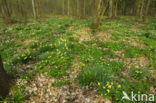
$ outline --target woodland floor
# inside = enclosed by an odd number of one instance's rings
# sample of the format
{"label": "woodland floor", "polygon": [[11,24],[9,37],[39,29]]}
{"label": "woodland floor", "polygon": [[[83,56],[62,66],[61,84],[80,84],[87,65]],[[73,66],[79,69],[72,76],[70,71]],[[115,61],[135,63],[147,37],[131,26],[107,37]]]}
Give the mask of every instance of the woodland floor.
{"label": "woodland floor", "polygon": [[101,26],[99,30],[91,30],[90,27],[91,19],[80,20],[65,18],[50,17],[40,22],[33,23],[29,23],[25,25],[19,24],[15,24],[7,27],[3,25],[0,25],[0,51],[4,61],[4,66],[7,72],[15,78],[15,82],[8,96],[4,101],[7,102],[15,102],[38,103],[113,103],[133,103],[129,101],[122,101],[121,99],[123,95],[121,91],[126,91],[129,95],[131,90],[137,93],[152,93],[156,95],[156,24],[156,20],[150,18],[145,24],[135,20],[135,17],[122,17],[117,20],[113,20],[105,18],[101,21]]}

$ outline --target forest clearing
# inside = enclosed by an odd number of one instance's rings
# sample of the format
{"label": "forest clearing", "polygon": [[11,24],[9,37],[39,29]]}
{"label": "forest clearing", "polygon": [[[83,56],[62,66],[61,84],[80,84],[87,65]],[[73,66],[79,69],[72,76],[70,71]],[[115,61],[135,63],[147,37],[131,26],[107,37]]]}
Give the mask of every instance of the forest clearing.
{"label": "forest clearing", "polygon": [[[100,0],[91,0],[95,2],[94,9],[95,9],[93,17],[91,16],[80,18],[73,17],[70,10],[70,16],[68,16],[68,12],[63,12],[64,15],[52,15],[44,17],[39,17],[32,5],[32,16],[25,21],[24,14],[22,20],[8,14],[4,8],[0,20],[0,39],[0,95],[2,103],[139,103],[137,102],[146,103],[156,103],[156,20],[155,16],[151,14],[149,17],[144,18],[144,15],[140,17],[127,15],[114,17],[110,17],[110,13],[101,16],[99,12]],[[136,94],[136,98],[131,99],[131,93]],[[125,92],[130,98],[126,99],[121,99],[125,96]],[[80,13],[85,14],[81,9]],[[110,6],[107,12],[111,9]],[[147,94],[147,96],[143,95],[141,94]],[[102,0],[105,2],[108,0]],[[33,5],[36,2],[32,2]],[[16,14],[15,12],[11,12]]]}

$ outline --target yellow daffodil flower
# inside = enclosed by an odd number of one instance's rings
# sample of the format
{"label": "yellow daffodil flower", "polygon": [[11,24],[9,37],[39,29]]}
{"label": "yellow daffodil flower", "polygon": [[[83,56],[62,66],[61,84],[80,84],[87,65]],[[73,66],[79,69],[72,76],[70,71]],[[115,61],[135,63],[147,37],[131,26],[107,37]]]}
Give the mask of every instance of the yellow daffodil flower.
{"label": "yellow daffodil flower", "polygon": [[118,85],[118,88],[121,88],[121,85]]}
{"label": "yellow daffodil flower", "polygon": [[28,59],[26,58],[28,57],[24,57],[24,60]]}
{"label": "yellow daffodil flower", "polygon": [[108,89],[107,88],[107,92],[110,93],[110,90]]}
{"label": "yellow daffodil flower", "polygon": [[48,59],[52,57],[53,56],[48,56]]}
{"label": "yellow daffodil flower", "polygon": [[103,86],[103,90],[104,89],[107,87]]}
{"label": "yellow daffodil flower", "polygon": [[109,85],[108,88],[111,88],[111,85]]}
{"label": "yellow daffodil flower", "polygon": [[136,67],[135,65],[135,68],[139,68],[138,64]]}
{"label": "yellow daffodil flower", "polygon": [[111,82],[111,86],[112,85],[115,83]]}

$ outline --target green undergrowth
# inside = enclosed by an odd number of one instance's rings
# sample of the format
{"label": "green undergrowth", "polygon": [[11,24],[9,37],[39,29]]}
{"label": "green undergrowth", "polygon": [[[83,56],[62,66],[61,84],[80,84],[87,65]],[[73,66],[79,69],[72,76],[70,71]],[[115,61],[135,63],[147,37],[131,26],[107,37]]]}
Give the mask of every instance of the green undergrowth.
{"label": "green undergrowth", "polygon": [[[135,17],[129,17],[111,20],[112,19],[103,19],[100,25],[100,30],[88,30],[89,35],[93,38],[87,41],[83,41],[80,43],[77,36],[81,36],[84,34],[76,34],[75,30],[76,31],[81,29],[82,30],[90,27],[91,19],[86,19],[80,20],[64,18],[52,17],[48,18],[41,22],[30,23],[26,24],[16,24],[6,27],[5,25],[0,31],[0,53],[2,56],[4,62],[4,66],[7,73],[14,76],[26,81],[31,82],[34,78],[37,73],[43,73],[50,77],[53,77],[57,80],[51,85],[58,87],[65,85],[68,85],[72,82],[69,80],[63,80],[64,76],[69,76],[70,74],[66,71],[71,68],[73,64],[72,64],[75,57],[79,57],[79,61],[83,64],[79,66],[81,71],[75,81],[82,86],[87,86],[90,88],[97,89],[99,94],[105,98],[109,98],[115,103],[129,103],[129,101],[121,101],[122,95],[123,97],[122,91],[124,91],[130,96],[130,91],[139,92],[144,94],[146,93],[150,93],[150,87],[155,87],[155,78],[150,77],[150,73],[149,70],[155,70],[156,66],[156,57],[155,24],[155,20],[145,25],[139,26],[140,22],[135,22]],[[26,101],[26,95],[25,86],[21,83],[15,83],[18,84],[9,97],[3,100],[7,102],[13,101],[17,103]],[[147,66],[145,67],[135,64],[130,65],[125,63],[124,59],[131,59],[138,58],[140,57],[144,57],[148,59]],[[95,39],[94,36],[99,32],[106,32],[110,34],[111,41],[100,41],[98,37]],[[145,47],[133,46],[129,40],[133,37],[137,37],[136,41]],[[130,29],[135,26],[140,31],[134,32]],[[23,68],[27,67],[27,65],[31,65],[31,67],[22,71],[22,67]],[[123,55],[117,55],[116,52],[121,52]]]}

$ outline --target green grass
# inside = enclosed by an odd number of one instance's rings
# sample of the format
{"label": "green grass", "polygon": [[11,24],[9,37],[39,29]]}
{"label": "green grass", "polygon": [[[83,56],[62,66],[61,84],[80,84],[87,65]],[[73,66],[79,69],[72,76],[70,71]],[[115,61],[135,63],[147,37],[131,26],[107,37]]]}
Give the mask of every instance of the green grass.
{"label": "green grass", "polygon": [[135,58],[139,57],[144,56],[143,51],[144,50],[138,47],[132,47],[130,48],[125,49],[125,50],[124,54],[126,58]]}
{"label": "green grass", "polygon": [[56,81],[52,84],[57,87],[60,87],[61,86],[70,84],[70,81],[68,80],[65,81],[59,80]]}
{"label": "green grass", "polygon": [[126,42],[98,42],[98,46],[103,48],[107,48],[115,51],[123,50],[122,49],[126,48],[127,45],[128,47],[128,43]]}
{"label": "green grass", "polygon": [[122,39],[125,35],[122,33],[113,32],[112,35],[111,39],[117,41]]}

